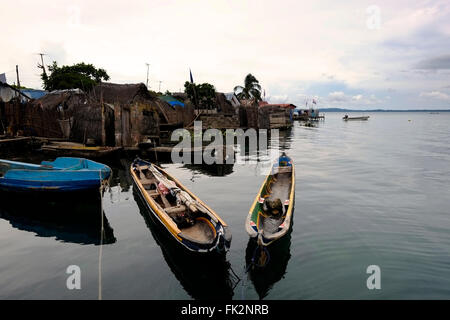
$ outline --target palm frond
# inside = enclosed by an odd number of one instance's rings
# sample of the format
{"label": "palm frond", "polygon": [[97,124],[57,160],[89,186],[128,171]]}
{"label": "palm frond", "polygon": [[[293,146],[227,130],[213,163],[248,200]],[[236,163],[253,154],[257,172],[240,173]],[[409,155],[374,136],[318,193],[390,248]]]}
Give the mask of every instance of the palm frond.
{"label": "palm frond", "polygon": [[257,83],[253,83],[253,89],[257,89],[257,90],[261,91],[261,86]]}

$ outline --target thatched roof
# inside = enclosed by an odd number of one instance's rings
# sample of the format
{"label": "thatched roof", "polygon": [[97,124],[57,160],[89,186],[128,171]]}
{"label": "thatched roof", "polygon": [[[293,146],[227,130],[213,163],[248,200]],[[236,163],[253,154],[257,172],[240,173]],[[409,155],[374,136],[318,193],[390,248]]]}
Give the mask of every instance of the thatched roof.
{"label": "thatched roof", "polygon": [[152,101],[156,99],[156,97],[152,96],[143,83],[135,84],[125,84],[103,83],[98,84],[100,85],[95,86],[91,93],[96,99],[103,99],[104,102],[111,103],[117,103],[126,104],[131,103],[137,98],[139,98]]}
{"label": "thatched roof", "polygon": [[226,114],[233,114],[235,113],[235,109],[234,108],[230,102],[226,97],[224,93],[216,92],[216,105],[219,110],[220,108],[220,111]]}
{"label": "thatched roof", "polygon": [[172,123],[177,121],[177,115],[175,109],[167,102],[150,93],[147,88],[143,83],[135,84],[125,84],[101,83],[95,87],[90,94],[93,97],[97,100],[103,99],[104,102],[114,104],[114,103],[127,104],[131,104],[138,101],[150,104],[157,107],[165,123]]}
{"label": "thatched roof", "polygon": [[112,104],[129,105],[140,102],[154,106],[158,110],[163,123],[175,123],[180,121],[179,117],[175,108],[165,101],[158,98],[150,93],[145,85],[141,83],[137,84],[125,84],[101,83],[93,88],[89,93],[85,93],[79,89],[54,91],[34,101],[33,105],[39,106],[45,110],[55,109],[60,105],[71,110],[77,106],[86,105],[98,106],[101,100],[105,103]]}
{"label": "thatched roof", "polygon": [[60,105],[65,105],[71,107],[78,104],[85,104],[87,101],[87,96],[82,90],[78,89],[74,89],[72,90],[60,90],[51,92],[40,98],[33,101],[32,104],[42,107],[44,109],[52,109],[57,107]]}

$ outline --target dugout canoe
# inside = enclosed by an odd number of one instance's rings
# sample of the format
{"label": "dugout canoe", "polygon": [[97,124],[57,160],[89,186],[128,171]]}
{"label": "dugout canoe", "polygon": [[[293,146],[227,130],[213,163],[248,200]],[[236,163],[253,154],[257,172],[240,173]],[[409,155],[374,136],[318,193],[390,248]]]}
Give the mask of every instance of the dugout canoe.
{"label": "dugout canoe", "polygon": [[191,251],[203,253],[210,252],[216,250],[221,251],[225,251],[229,249],[231,241],[231,233],[226,223],[210,208],[176,179],[161,168],[149,162],[137,158],[131,165],[130,171],[136,188],[151,214],[158,220],[171,236],[187,249]]}
{"label": "dugout canoe", "polygon": [[57,155],[69,157],[75,157],[95,159],[109,157],[114,155],[118,153],[123,147],[94,146],[86,146],[81,144],[64,142],[60,142],[56,143],[52,143],[41,146],[41,151],[47,154],[52,155]]}
{"label": "dugout canoe", "polygon": [[262,185],[252,205],[246,220],[246,232],[253,238],[257,238],[258,244],[266,246],[287,234],[291,226],[295,196],[295,168],[292,159],[283,153],[274,163],[269,174]]}

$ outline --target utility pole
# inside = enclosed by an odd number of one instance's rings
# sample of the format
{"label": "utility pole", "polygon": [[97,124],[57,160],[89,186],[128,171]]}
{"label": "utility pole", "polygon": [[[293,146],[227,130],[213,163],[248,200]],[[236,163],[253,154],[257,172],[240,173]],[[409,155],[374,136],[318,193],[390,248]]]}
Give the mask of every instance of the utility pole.
{"label": "utility pole", "polygon": [[159,81],[159,92],[161,92],[161,85],[162,81]]}
{"label": "utility pole", "polygon": [[47,54],[43,53],[37,53],[37,55],[40,55],[41,59],[41,65],[38,64],[38,67],[41,67],[43,69],[43,73],[46,74],[45,66],[44,63],[43,56]]}
{"label": "utility pole", "polygon": [[147,78],[146,83],[147,89],[149,89],[148,85],[149,75],[149,65],[150,64],[146,63],[147,67]]}
{"label": "utility pole", "polygon": [[18,65],[16,65],[16,70],[17,80],[17,84],[19,91],[20,89],[20,83],[19,76]]}

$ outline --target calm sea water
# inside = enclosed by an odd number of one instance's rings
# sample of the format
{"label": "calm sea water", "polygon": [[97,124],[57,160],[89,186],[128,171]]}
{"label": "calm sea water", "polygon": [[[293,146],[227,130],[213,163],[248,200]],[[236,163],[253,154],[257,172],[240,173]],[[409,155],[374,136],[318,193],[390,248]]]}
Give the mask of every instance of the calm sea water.
{"label": "calm sea water", "polygon": [[[162,165],[220,214],[229,225],[233,234],[232,244],[225,261],[211,261],[185,256],[153,222],[134,193],[127,169],[131,159],[109,163],[114,169],[113,185],[103,196],[102,207],[81,198],[64,201],[64,205],[46,204],[40,199],[28,199],[0,205],[0,299],[98,299],[100,278],[103,299],[187,299],[211,297],[241,299],[450,299],[450,113],[372,113],[369,122],[343,122],[340,113],[329,113],[317,128],[302,127],[297,122],[292,130],[282,135],[280,145],[294,160],[296,167],[296,202],[292,232],[271,248],[269,264],[263,269],[256,269],[244,276],[244,269],[253,251],[244,227],[246,215],[264,178],[257,165],[235,165],[231,167],[209,167],[168,164]],[[381,269],[381,290],[368,290],[366,267],[377,264]],[[81,269],[81,290],[67,290],[68,265],[78,265]],[[104,246],[99,246],[99,213],[103,208],[106,230]],[[96,221],[60,221],[60,216],[95,215]],[[42,210],[53,212],[49,218],[41,219]]]}

